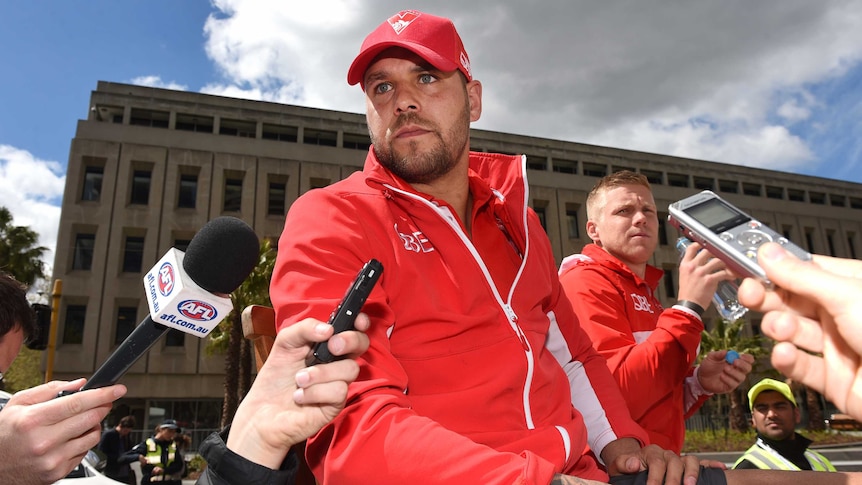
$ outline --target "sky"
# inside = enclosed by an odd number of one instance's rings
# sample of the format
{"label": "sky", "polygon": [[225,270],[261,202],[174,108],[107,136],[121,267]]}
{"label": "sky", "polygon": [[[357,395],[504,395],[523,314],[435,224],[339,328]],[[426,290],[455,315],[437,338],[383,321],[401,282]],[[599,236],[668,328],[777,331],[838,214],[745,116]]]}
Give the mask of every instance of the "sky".
{"label": "sky", "polygon": [[89,96],[99,80],[144,85],[361,113],[366,109],[361,89],[346,84],[346,72],[364,37],[388,17],[407,7],[453,19],[469,54],[474,77],[483,84],[483,112],[476,128],[749,166],[862,183],[862,2],[851,0],[701,0],[477,0],[455,2],[446,0],[317,0],[312,2],[240,0],[90,0],[86,1],[30,0],[0,3],[0,205],[11,210],[15,225],[30,226],[49,250],[44,260],[52,265],[69,149],[78,120],[87,118]]}

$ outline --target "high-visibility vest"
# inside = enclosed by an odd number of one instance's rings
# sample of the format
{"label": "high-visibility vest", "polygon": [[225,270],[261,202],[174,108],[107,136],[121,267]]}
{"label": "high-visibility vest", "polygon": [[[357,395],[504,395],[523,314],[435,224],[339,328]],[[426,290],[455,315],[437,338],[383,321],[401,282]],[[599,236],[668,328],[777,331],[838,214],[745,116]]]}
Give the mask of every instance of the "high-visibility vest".
{"label": "high-visibility vest", "polygon": [[162,459],[162,449],[153,438],[146,439],[147,453],[145,457],[147,464],[160,467],[164,469],[165,468],[175,461],[176,453],[176,443],[172,441],[168,449],[168,462],[163,464],[161,461]]}
{"label": "high-visibility vest", "polygon": [[[740,464],[743,460],[748,460],[760,469],[785,470],[792,470],[797,471],[801,469],[779,453],[759,438],[758,438],[755,444],[746,451],[734,464],[734,468]],[[808,448],[804,453],[804,455],[814,471],[836,471],[835,467],[821,454]]]}

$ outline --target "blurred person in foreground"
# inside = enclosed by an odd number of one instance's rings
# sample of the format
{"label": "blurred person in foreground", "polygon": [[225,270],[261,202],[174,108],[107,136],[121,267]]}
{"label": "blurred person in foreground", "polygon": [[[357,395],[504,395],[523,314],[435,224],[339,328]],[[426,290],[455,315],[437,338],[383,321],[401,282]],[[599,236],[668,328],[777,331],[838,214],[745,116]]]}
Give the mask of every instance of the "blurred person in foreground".
{"label": "blurred person in foreground", "polygon": [[735,469],[811,470],[820,471],[835,471],[834,467],[828,459],[821,454],[808,448],[813,442],[795,431],[796,426],[802,419],[794,396],[789,385],[766,377],[753,386],[748,393],[749,404],[752,415],[752,423],[757,432],[756,442],[734,464]]}
{"label": "blurred person in foreground", "polygon": [[656,205],[649,182],[644,175],[624,170],[606,176],[598,181],[588,195],[586,231],[592,241],[579,253],[565,258],[560,267],[560,281],[584,330],[616,379],[632,417],[648,432],[650,442],[678,453],[682,450],[685,432],[685,419],[695,413],[711,395],[735,390],[751,371],[754,357],[745,353],[731,364],[725,361],[726,350],[710,352],[696,365],[704,324],[702,317],[720,281],[733,277],[722,261],[713,257],[698,244],[691,244],[679,262],[679,300],[670,308],[663,308],[655,293],[664,271],[649,264],[659,244],[659,224]]}
{"label": "blurred person in foreground", "polygon": [[[241,402],[231,425],[220,433],[213,433],[202,444],[200,452],[208,465],[198,481],[200,485],[236,485],[254,483],[279,484],[292,484],[298,467],[298,459],[291,447],[309,437],[334,418],[345,405],[348,385],[359,375],[359,367],[354,359],[368,348],[368,338],[364,333],[369,327],[369,318],[361,312],[355,322],[356,330],[332,335],[333,329],[329,324],[311,319],[306,319],[279,332],[269,356],[255,379],[250,391]],[[327,341],[332,354],[350,357],[330,363],[306,367],[305,360],[313,343]]]}
{"label": "blurred person in foreground", "polygon": [[773,349],[771,359],[773,366],[784,375],[818,391],[844,412],[862,421],[862,319],[862,261],[814,255],[813,261],[803,262],[775,243],[763,244],[758,253],[758,261],[777,288],[770,292],[756,280],[748,278],[739,287],[739,302],[750,308],[764,312],[761,328],[765,335],[778,341]]}
{"label": "blurred person in foreground", "polygon": [[[55,381],[18,392],[4,404],[0,401],[0,482],[7,484],[29,484],[52,483],[64,477],[80,463],[85,454],[99,442],[101,434],[101,422],[110,411],[113,401],[126,394],[126,386],[116,385],[76,393],[55,399],[61,391],[76,391],[85,384],[85,378],[67,382]],[[36,334],[36,327],[33,312],[26,298],[25,288],[9,275],[0,271],[0,375],[9,368],[24,342]]]}

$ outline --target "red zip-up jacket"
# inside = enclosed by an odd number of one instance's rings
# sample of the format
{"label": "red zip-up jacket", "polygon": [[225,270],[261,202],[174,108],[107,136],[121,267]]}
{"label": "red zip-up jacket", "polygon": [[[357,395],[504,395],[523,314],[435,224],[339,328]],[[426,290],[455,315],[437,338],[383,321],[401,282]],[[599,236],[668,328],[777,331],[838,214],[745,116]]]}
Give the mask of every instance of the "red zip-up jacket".
{"label": "red zip-up jacket", "polygon": [[593,350],[560,286],[551,246],[534,212],[529,209],[524,157],[471,153],[469,181],[474,200],[474,217],[494,217],[493,229],[505,231],[521,259],[512,283],[497,282],[447,204],[415,191],[382,167],[370,150],[363,171],[323,189],[309,191],[292,204],[281,239],[270,291],[280,328],[311,316],[325,322],[362,264],[373,257],[381,261],[385,270],[362,310],[371,317],[370,348],[359,360],[360,376],[350,387],[346,406],[336,419],[308,441],[306,457],[318,480],[326,484],[373,483],[549,484],[555,472],[599,480],[608,480],[587,446],[599,453],[611,441],[627,436],[646,442],[645,432],[633,421],[603,359]]}
{"label": "red zip-up jacket", "polygon": [[695,313],[681,306],[664,309],[654,293],[663,271],[647,264],[645,279],[641,279],[624,264],[595,244],[588,244],[580,254],[564,258],[560,268],[560,280],[584,331],[588,334],[595,348],[605,359],[625,398],[632,416],[649,434],[650,442],[679,453],[684,443],[684,419],[694,413],[710,395],[700,385],[694,373],[694,364],[698,354],[703,323]]}

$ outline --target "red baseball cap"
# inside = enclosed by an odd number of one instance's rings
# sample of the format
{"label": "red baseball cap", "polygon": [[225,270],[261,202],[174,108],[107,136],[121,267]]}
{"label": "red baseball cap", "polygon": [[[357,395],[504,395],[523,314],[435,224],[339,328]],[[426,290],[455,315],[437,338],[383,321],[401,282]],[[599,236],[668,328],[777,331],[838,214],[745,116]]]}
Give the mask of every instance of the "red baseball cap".
{"label": "red baseball cap", "polygon": [[462,41],[451,20],[414,10],[404,10],[390,17],[365,38],[359,53],[350,66],[347,77],[349,85],[362,84],[366,70],[376,56],[389,47],[403,47],[418,55],[441,71],[448,72],[458,69],[465,75],[468,81],[472,80],[469,58],[463,46]]}

